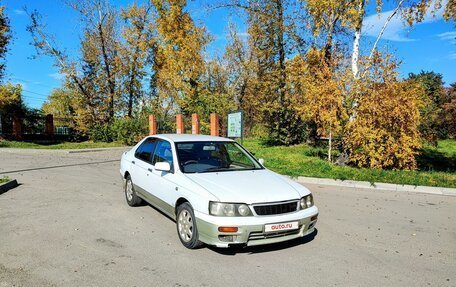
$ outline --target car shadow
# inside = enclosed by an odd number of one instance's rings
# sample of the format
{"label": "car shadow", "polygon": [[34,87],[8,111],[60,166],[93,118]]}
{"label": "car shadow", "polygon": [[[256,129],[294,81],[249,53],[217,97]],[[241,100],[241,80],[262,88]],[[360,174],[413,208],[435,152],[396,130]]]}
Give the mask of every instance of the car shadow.
{"label": "car shadow", "polygon": [[252,254],[270,252],[291,248],[304,244],[308,243],[314,240],[318,233],[318,229],[314,229],[316,230],[312,233],[303,237],[283,242],[257,246],[234,246],[227,248],[220,248],[213,246],[205,246],[209,249],[222,255],[234,256],[239,253],[243,253]]}

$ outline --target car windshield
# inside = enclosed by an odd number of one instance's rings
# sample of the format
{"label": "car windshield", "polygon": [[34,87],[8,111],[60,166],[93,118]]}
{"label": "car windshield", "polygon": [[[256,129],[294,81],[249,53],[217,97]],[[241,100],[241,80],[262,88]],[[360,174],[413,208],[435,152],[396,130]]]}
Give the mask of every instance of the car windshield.
{"label": "car windshield", "polygon": [[181,170],[185,173],[200,173],[209,172],[232,171],[262,169],[261,165],[237,143],[233,142],[182,142],[176,144],[177,153]]}

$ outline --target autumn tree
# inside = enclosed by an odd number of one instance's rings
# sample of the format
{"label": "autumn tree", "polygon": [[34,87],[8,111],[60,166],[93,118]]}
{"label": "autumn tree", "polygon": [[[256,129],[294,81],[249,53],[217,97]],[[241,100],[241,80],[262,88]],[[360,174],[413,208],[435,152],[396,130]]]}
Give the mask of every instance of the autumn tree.
{"label": "autumn tree", "polygon": [[314,37],[323,37],[322,46],[324,58],[330,64],[331,57],[333,52],[333,48],[335,45],[335,39],[338,34],[340,34],[350,27],[353,20],[352,18],[356,3],[356,1],[342,0],[344,1],[332,0],[327,0],[323,1],[319,0],[310,0],[306,1],[301,1],[303,4],[308,16],[303,18],[305,22],[304,24],[305,28],[310,26]]}
{"label": "autumn tree", "polygon": [[118,66],[122,73],[121,86],[127,108],[127,116],[131,118],[133,114],[133,105],[140,99],[142,94],[146,92],[143,85],[143,81],[148,74],[148,70],[150,70],[153,60],[153,45],[154,29],[153,8],[150,2],[140,6],[135,3],[122,10],[120,16],[124,23],[122,30],[123,43],[118,45],[119,55],[118,59],[119,61]]}
{"label": "autumn tree", "polygon": [[40,14],[36,10],[30,13],[30,23],[27,29],[31,34],[38,56],[48,56],[54,59],[54,65],[59,68],[60,73],[66,76],[66,85],[75,91],[76,102],[78,106],[80,123],[79,125],[82,130],[87,130],[94,122],[108,122],[114,115],[114,103],[116,96],[116,59],[114,32],[114,15],[107,3],[101,0],[93,1],[88,0],[80,2],[70,2],[71,7],[78,11],[83,25],[83,34],[81,38],[81,55],[80,59],[68,55],[65,50],[59,46],[54,36],[47,33],[45,24]]}
{"label": "autumn tree", "polygon": [[95,124],[102,124],[111,122],[114,117],[133,116],[134,108],[144,102],[144,98],[148,97],[149,87],[147,80],[152,74],[151,68],[154,55],[153,37],[154,33],[154,17],[152,4],[148,3],[141,5],[134,4],[122,9],[113,6],[106,0],[86,0],[82,1],[68,1],[67,5],[78,13],[82,30],[80,37],[80,55],[70,55],[59,44],[55,37],[47,32],[46,26],[40,14],[36,11],[28,13],[31,19],[28,29],[32,36],[34,45],[37,51],[37,56],[48,56],[54,59],[54,64],[65,77],[64,88],[72,91],[73,100],[72,102],[79,129],[85,131]]}
{"label": "autumn tree", "polygon": [[292,106],[287,91],[286,61],[288,45],[290,37],[290,28],[286,12],[289,5],[288,1],[283,0],[267,1],[258,0],[256,1],[226,1],[219,5],[221,7],[228,7],[242,10],[246,13],[247,19],[249,39],[248,38],[249,48],[252,53],[252,57],[251,61],[255,76],[252,84],[252,88],[255,92],[261,113],[261,120],[267,126],[269,135],[269,140],[277,144],[283,144],[288,145],[301,142],[303,138],[303,123]]}
{"label": "autumn tree", "polygon": [[345,138],[345,147],[349,153],[351,162],[360,167],[394,169],[416,169],[416,163],[415,157],[421,145],[421,140],[419,131],[421,102],[424,92],[422,86],[414,81],[398,81],[397,69],[398,65],[389,55],[383,55],[376,53],[373,59],[375,65],[370,65],[369,72],[364,80],[365,84],[356,96],[360,97],[357,102],[357,116],[347,124],[347,134]]}
{"label": "autumn tree", "polygon": [[22,113],[25,109],[22,98],[21,93],[22,95],[22,86],[18,84],[19,85],[14,85],[10,83],[6,83],[8,84],[0,85],[0,115],[5,116],[11,116],[15,113]]}
{"label": "autumn tree", "polygon": [[22,86],[18,84],[19,85],[14,85],[10,83],[0,85],[0,133],[7,133],[12,131],[12,118],[15,116],[23,116],[28,111],[22,99]]}
{"label": "autumn tree", "polygon": [[228,112],[235,110],[236,106],[233,96],[230,90],[229,81],[229,70],[227,69],[227,65],[224,60],[218,57],[205,61],[205,70],[201,78],[201,82],[204,88],[202,89],[198,98],[198,102],[195,106],[195,112],[203,116],[202,120],[203,128],[205,124],[206,132],[210,133],[209,126],[209,115],[214,112],[220,115],[221,121],[221,127],[222,133],[227,131],[227,116]]}
{"label": "autumn tree", "polygon": [[11,40],[12,34],[11,36],[11,31],[9,19],[5,12],[5,6],[1,5],[0,8],[0,80],[2,80],[4,75],[5,67],[5,58],[8,50],[8,46]]}
{"label": "autumn tree", "polygon": [[456,137],[456,83],[452,83],[450,87],[450,88],[447,89],[447,100],[443,105],[443,122],[447,132],[447,136],[450,138],[455,139]]}
{"label": "autumn tree", "polygon": [[74,102],[73,104],[74,97],[72,92],[65,89],[60,88],[52,91],[50,95],[43,105],[42,109],[45,114],[51,114],[57,117],[65,118],[69,118],[73,117],[75,113],[74,108]]}
{"label": "autumn tree", "polygon": [[228,87],[229,93],[235,105],[237,110],[243,110],[245,122],[244,126],[246,135],[250,135],[254,126],[261,124],[261,99],[257,90],[258,85],[258,81],[256,69],[255,55],[250,44],[255,42],[254,35],[250,35],[249,39],[240,36],[235,25],[230,24],[228,32],[228,41],[223,58],[227,68],[228,78]]}
{"label": "autumn tree", "polygon": [[186,114],[191,114],[197,109],[200,93],[202,89],[201,81],[201,77],[204,72],[204,61],[202,53],[209,40],[205,28],[195,25],[189,13],[185,11],[187,0],[170,0],[166,1],[156,0],[151,0],[157,12],[156,26],[155,49],[153,84],[156,90],[155,99],[156,105],[160,106],[165,105],[170,106],[170,102],[176,104],[179,109]]}
{"label": "autumn tree", "polygon": [[446,133],[444,124],[442,120],[443,118],[443,105],[447,102],[446,97],[446,92],[443,86],[444,84],[442,77],[442,75],[434,72],[428,72],[422,71],[418,74],[410,73],[408,79],[415,81],[422,85],[424,92],[423,102],[425,103],[420,110],[421,116],[424,120],[420,123],[420,132],[425,139],[436,144],[437,138],[444,138]]}
{"label": "autumn tree", "polygon": [[107,0],[85,0],[83,1],[76,1],[70,2],[70,6],[79,13],[83,27],[84,35],[82,45],[83,53],[85,57],[84,60],[90,64],[95,78],[95,84],[99,87],[98,94],[106,94],[106,102],[107,112],[106,121],[110,121],[114,116],[114,107],[116,99],[119,97],[118,78],[119,69],[117,59],[118,52],[117,45],[118,41],[116,25],[116,10],[111,6]]}
{"label": "autumn tree", "polygon": [[346,109],[344,105],[345,93],[345,84],[347,81],[347,69],[335,69],[336,61],[335,56],[328,60],[326,48],[321,49],[323,50],[310,49],[304,60],[299,55],[294,57],[287,66],[288,68],[290,91],[294,93],[293,102],[301,116],[308,122],[312,122],[316,124],[316,130],[319,137],[323,137],[328,139],[328,161],[332,161],[332,143],[334,137],[341,137],[344,124],[347,118]]}

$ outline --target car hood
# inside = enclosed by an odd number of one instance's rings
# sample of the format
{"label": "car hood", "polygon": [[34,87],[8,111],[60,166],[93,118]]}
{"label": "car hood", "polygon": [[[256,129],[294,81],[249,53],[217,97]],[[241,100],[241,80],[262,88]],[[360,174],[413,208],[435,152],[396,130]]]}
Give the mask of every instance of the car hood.
{"label": "car hood", "polygon": [[283,177],[268,170],[264,169],[262,170],[240,171],[212,172],[208,173],[199,173],[185,174],[188,178],[205,189],[216,197],[222,202],[237,202],[250,204],[254,203],[273,202],[295,199],[299,199],[301,196],[300,192],[295,188]]}

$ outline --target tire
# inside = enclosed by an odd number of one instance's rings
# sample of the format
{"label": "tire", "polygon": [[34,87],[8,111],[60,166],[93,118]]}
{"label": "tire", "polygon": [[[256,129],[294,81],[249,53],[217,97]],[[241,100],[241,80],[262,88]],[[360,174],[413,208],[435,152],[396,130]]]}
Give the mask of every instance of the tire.
{"label": "tire", "polygon": [[138,206],[142,203],[142,199],[139,197],[137,195],[134,189],[134,186],[130,175],[128,175],[125,181],[124,192],[125,190],[125,197],[128,205],[134,207],[134,206]]}
{"label": "tire", "polygon": [[177,210],[176,219],[176,225],[178,236],[182,244],[187,248],[192,249],[200,248],[203,244],[199,239],[198,231],[194,214],[193,209],[187,201],[178,206]]}

